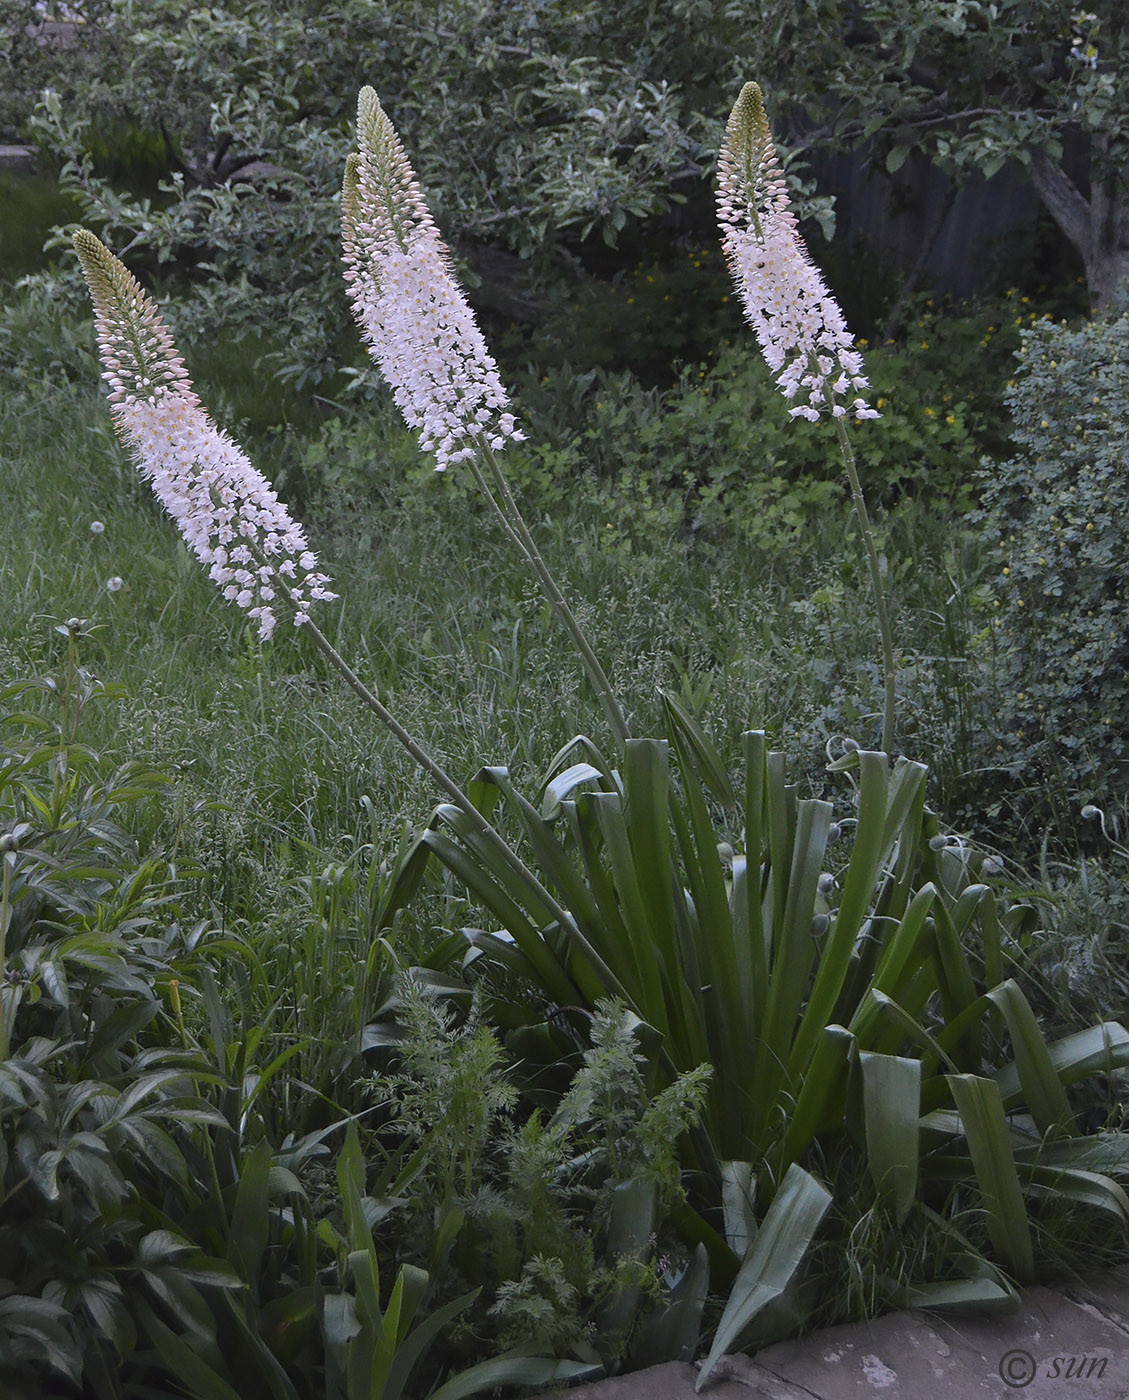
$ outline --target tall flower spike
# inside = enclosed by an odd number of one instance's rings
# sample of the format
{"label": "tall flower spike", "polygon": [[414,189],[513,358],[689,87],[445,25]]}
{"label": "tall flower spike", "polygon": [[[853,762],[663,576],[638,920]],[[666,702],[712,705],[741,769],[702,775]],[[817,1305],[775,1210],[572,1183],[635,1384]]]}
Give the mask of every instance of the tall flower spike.
{"label": "tall flower spike", "polygon": [[348,157],[341,201],[345,277],[355,318],[408,426],[420,432],[420,447],[435,454],[437,471],[475,454],[478,440],[497,450],[525,436],[518,430],[495,364],[453,272],[449,251],[441,240],[399,138],[370,86],[359,93],[357,128],[358,151]]}
{"label": "tall flower spike", "polygon": [[841,401],[847,394],[869,388],[861,360],[839,308],[803,246],[777,159],[758,84],[746,83],[732,111],[719,157],[717,205],[723,248],[747,315],[768,365],[786,399],[798,401],[789,413],[817,421],[823,408],[840,418],[852,410],[858,419],[881,416],[858,396],[847,406]]}
{"label": "tall flower spike", "polygon": [[256,620],[260,637],[269,637],[276,623],[274,604],[280,590],[290,599],[297,623],[306,622],[311,601],[334,599],[298,524],[293,521],[270,486],[237,445],[210,420],[194,390],[154,302],[123,265],[93,234],[81,228],[72,237],[94,305],[96,332],[116,430],[130,450],[139,469],[223,594]]}

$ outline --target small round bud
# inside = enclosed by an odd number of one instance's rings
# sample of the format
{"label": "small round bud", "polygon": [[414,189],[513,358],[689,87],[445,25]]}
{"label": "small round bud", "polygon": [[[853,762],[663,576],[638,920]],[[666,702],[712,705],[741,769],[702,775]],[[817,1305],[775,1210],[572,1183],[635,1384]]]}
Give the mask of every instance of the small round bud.
{"label": "small round bud", "polygon": [[7,854],[19,851],[19,841],[16,835],[12,832],[6,832],[0,835],[0,854]]}
{"label": "small round bud", "polygon": [[1088,820],[1099,819],[1102,815],[1100,809],[1095,805],[1091,803],[1086,803],[1081,810],[1081,818]]}
{"label": "small round bud", "polygon": [[810,933],[813,938],[819,938],[826,933],[830,925],[830,917],[825,914],[820,914],[813,917],[810,926]]}
{"label": "small round bud", "polygon": [[844,738],[842,742],[842,747],[845,752],[856,752],[860,750],[860,746],[858,742],[851,738]]}
{"label": "small round bud", "polygon": [[986,876],[993,876],[1002,874],[1003,870],[1003,861],[998,857],[994,855],[989,855],[984,858],[981,865],[981,875]]}
{"label": "small round bud", "polygon": [[842,826],[837,822],[833,822],[829,825],[828,836],[828,841],[835,841],[839,840],[842,834]]}
{"label": "small round bud", "polygon": [[928,843],[930,850],[936,852],[945,849],[949,844],[949,837],[939,834],[930,838]]}
{"label": "small round bud", "polygon": [[829,896],[835,890],[835,879],[833,875],[827,872],[823,872],[818,878],[817,887],[818,893],[825,898]]}

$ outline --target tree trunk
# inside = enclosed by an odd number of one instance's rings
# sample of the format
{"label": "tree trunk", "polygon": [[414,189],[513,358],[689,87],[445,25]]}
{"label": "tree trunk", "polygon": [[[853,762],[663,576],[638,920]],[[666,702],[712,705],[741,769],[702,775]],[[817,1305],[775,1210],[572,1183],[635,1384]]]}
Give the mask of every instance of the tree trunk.
{"label": "tree trunk", "polygon": [[[1035,189],[1062,232],[1077,248],[1083,260],[1087,284],[1095,311],[1106,313],[1115,312],[1129,303],[1129,221],[1119,181],[1111,174],[1091,181],[1090,200],[1086,199],[1069,176],[1041,150],[1032,152],[1031,173]],[[1094,157],[1102,155],[1109,138],[1095,138]]]}

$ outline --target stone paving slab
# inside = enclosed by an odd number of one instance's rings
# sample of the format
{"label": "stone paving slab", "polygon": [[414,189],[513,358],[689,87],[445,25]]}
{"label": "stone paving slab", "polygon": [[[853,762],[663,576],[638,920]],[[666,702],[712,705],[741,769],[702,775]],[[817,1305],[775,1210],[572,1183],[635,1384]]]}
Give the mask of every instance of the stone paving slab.
{"label": "stone paving slab", "polygon": [[[1006,1315],[959,1316],[897,1312],[864,1324],[845,1324],[763,1349],[754,1356],[723,1357],[700,1393],[704,1400],[946,1400],[995,1400],[999,1397],[1023,1397],[1027,1400],[1129,1400],[1129,1266],[1058,1290],[1036,1287],[1023,1291],[1018,1309]],[[607,1379],[569,1391],[569,1400],[695,1400],[696,1367],[685,1363],[670,1363],[628,1375]]]}

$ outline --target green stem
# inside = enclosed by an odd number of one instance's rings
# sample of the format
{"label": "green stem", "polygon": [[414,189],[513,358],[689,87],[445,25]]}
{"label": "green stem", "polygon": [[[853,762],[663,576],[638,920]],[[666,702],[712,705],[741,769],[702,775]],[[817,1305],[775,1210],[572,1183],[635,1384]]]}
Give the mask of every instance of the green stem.
{"label": "green stem", "polygon": [[885,690],[882,736],[882,750],[890,756],[894,738],[895,702],[895,666],[892,633],[879,562],[868,513],[859,478],[855,456],[849,440],[843,417],[834,420],[847,476],[868,562],[876,611],[881,637]]}
{"label": "green stem", "polygon": [[6,968],[7,936],[11,918],[10,889],[11,868],[9,850],[3,850],[0,854],[0,862],[3,868],[0,896],[0,1062],[7,1060],[10,1046],[11,1031],[14,1026],[15,1013],[21,998],[18,986],[9,986],[5,978]]}
{"label": "green stem", "polygon": [[582,663],[617,742],[623,747],[631,736],[628,725],[605,672],[543,558],[529,530],[493,451],[484,439],[479,438],[478,443],[502,502],[501,506],[473,457],[470,461],[472,474],[507,536],[532,570],[560,621],[574,642]]}
{"label": "green stem", "polygon": [[313,621],[307,618],[301,627],[318,649],[361,700],[383,723],[417,763],[461,811],[480,838],[492,848],[544,906],[577,948],[583,952],[613,995],[626,995],[607,965],[583,935],[574,920],[528,868],[513,849],[474,805],[466,794],[444,770],[395,718],[374,692],[364,683]]}

